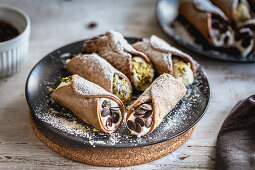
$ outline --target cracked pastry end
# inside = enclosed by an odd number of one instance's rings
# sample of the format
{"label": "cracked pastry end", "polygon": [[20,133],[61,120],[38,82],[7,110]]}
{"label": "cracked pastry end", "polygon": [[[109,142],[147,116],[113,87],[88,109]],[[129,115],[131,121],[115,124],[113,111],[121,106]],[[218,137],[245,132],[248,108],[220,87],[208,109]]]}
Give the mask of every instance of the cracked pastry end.
{"label": "cracked pastry end", "polygon": [[140,57],[136,56],[135,55],[132,59],[132,73],[134,82],[134,86],[137,90],[142,91],[143,91],[148,87],[149,87],[152,81],[154,76],[154,72],[155,72],[152,66],[144,61],[145,60]]}

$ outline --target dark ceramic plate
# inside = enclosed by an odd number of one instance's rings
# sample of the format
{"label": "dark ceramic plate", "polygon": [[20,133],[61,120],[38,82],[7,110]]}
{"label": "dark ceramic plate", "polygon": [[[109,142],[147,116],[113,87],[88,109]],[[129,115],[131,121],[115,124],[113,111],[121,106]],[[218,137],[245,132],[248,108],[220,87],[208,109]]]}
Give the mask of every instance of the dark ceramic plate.
{"label": "dark ceramic plate", "polygon": [[156,8],[156,15],[158,22],[162,29],[168,37],[179,45],[189,50],[207,57],[226,61],[239,62],[244,62],[251,63],[255,62],[255,54],[253,53],[246,57],[248,58],[242,58],[236,49],[232,48],[228,49],[216,48],[210,46],[200,33],[190,24],[183,17],[179,16],[178,12],[179,0],[158,0]]}
{"label": "dark ceramic plate", "polygon": [[[69,75],[64,68],[66,59],[70,58],[74,54],[81,53],[84,40],[67,45],[56,50],[44,57],[32,70],[28,77],[26,85],[26,99],[31,111],[33,121],[34,121],[39,129],[44,135],[53,137],[57,135],[64,140],[69,141],[73,144],[81,145],[85,146],[90,145],[98,147],[134,147],[150,145],[165,141],[175,137],[183,133],[195,125],[201,118],[205,112],[209,103],[210,93],[209,84],[206,75],[199,65],[197,63],[197,75],[193,84],[188,87],[187,93],[171,112],[167,115],[163,122],[154,131],[154,132],[144,137],[138,138],[130,134],[124,122],[116,132],[111,134],[107,134],[97,131],[90,126],[83,122],[70,111],[55,103],[51,100],[50,95],[53,89],[57,87],[60,82],[62,77]],[[140,40],[142,40],[137,38],[127,38],[130,44]]]}

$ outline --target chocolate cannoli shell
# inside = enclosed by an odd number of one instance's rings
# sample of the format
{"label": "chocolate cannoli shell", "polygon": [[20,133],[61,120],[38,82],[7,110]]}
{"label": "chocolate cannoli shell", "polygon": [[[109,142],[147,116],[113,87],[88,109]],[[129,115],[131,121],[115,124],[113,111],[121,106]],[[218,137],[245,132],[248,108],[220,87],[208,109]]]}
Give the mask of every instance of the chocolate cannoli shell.
{"label": "chocolate cannoli shell", "polygon": [[186,18],[204,37],[211,45],[214,45],[211,38],[209,34],[209,32],[211,29],[211,20],[212,14],[214,14],[221,17],[226,20],[228,20],[227,19],[223,12],[221,11],[217,8],[212,5],[210,5],[207,3],[204,2],[209,0],[201,0],[197,1],[193,0],[184,0],[180,2],[179,10],[180,14]]}
{"label": "chocolate cannoli shell", "polygon": [[69,109],[86,123],[91,125],[97,129],[107,133],[113,132],[113,131],[117,130],[118,126],[113,130],[109,130],[105,128],[101,119],[100,104],[99,98],[103,97],[104,98],[108,98],[113,100],[120,106],[120,110],[122,115],[122,120],[124,116],[124,106],[120,99],[114,95],[106,91],[101,87],[77,75],[72,75],[72,80],[68,84],[61,86],[54,90],[51,96],[54,101],[59,104]]}
{"label": "chocolate cannoli shell", "polygon": [[182,59],[186,62],[191,64],[191,68],[193,72],[193,76],[195,77],[196,73],[196,67],[194,62],[192,58],[188,54],[184,53],[181,51],[168,44],[168,43],[154,35],[152,35],[150,39],[151,40],[144,39],[143,41],[132,44],[135,49],[144,53],[150,58],[157,70],[158,74],[168,73],[172,75],[173,73],[173,66],[172,57],[173,55],[178,57]]}
{"label": "chocolate cannoli shell", "polygon": [[167,73],[172,74],[173,72],[173,68],[172,57],[171,53],[166,52],[161,50],[162,49],[156,49],[150,44],[149,40],[145,39],[142,41],[138,42],[134,44],[133,45],[133,46],[135,49],[144,53],[150,58],[158,73],[159,74]]}
{"label": "chocolate cannoli shell", "polygon": [[145,60],[147,63],[151,64],[151,62],[149,58],[143,53],[136,50],[128,43],[120,33],[114,31],[111,31],[107,32],[103,35],[92,39],[86,42],[85,43],[83,48],[85,53],[96,53],[100,56],[106,60],[114,67],[118,70],[125,74],[130,80],[134,85],[134,79],[132,75],[132,65],[131,63],[132,59],[132,55],[138,56]]}
{"label": "chocolate cannoli shell", "polygon": [[[240,0],[211,0],[212,3],[221,9],[231,22],[234,22],[235,20],[234,16],[234,12],[238,5],[239,1]],[[244,2],[249,8],[249,5],[247,1],[246,0],[242,0],[242,2]]]}
{"label": "chocolate cannoli shell", "polygon": [[113,80],[114,74],[116,74],[121,78],[126,80],[128,84],[131,91],[132,91],[132,86],[128,78],[122,73],[116,69],[109,63],[104,59],[97,55],[98,54],[92,53],[94,54],[79,54],[66,63],[66,70],[72,74],[77,74],[82,77],[100,86],[110,93],[113,93]]}
{"label": "chocolate cannoli shell", "polygon": [[127,113],[126,122],[134,109],[143,103],[149,102],[151,101],[152,102],[153,112],[154,112],[153,117],[153,123],[150,130],[146,135],[151,133],[163,120],[164,117],[170,112],[186,93],[187,90],[184,84],[181,82],[172,77],[170,78],[164,74],[162,75],[161,75],[156,79],[153,82],[142,94],[130,107]]}

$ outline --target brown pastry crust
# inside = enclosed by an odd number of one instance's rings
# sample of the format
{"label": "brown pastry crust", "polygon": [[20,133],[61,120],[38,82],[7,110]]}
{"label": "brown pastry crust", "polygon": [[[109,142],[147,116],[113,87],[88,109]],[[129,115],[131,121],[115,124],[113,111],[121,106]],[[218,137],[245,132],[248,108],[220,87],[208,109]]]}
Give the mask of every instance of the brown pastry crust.
{"label": "brown pastry crust", "polygon": [[77,74],[82,77],[100,86],[110,93],[113,93],[113,80],[114,74],[116,74],[121,78],[126,80],[129,86],[129,88],[132,94],[132,86],[128,78],[122,73],[116,69],[109,63],[104,59],[97,55],[98,54],[92,53],[94,54],[79,54],[66,63],[66,70],[72,74]]}
{"label": "brown pastry crust", "polygon": [[146,135],[150,134],[163,120],[164,117],[170,112],[186,93],[186,89],[185,85],[181,82],[172,77],[170,78],[164,74],[162,75],[161,75],[156,79],[153,82],[141,95],[130,107],[127,113],[126,122],[134,109],[143,103],[150,102],[152,102],[153,112],[154,112],[153,117],[153,123],[150,130]]}
{"label": "brown pastry crust", "polygon": [[154,35],[152,36],[151,36],[150,40],[145,39],[132,45],[135,49],[144,53],[150,58],[154,65],[157,70],[158,74],[168,73],[172,75],[173,75],[173,64],[172,59],[173,55],[178,57],[182,59],[186,62],[191,64],[191,68],[193,72],[193,76],[195,77],[196,73],[196,67],[193,59],[188,54],[184,53],[177,49],[169,45],[168,43]]}
{"label": "brown pastry crust", "polygon": [[194,3],[192,0],[184,0],[182,1],[181,1],[179,9],[180,14],[186,18],[207,40],[211,45],[214,45],[209,33],[211,29],[211,26],[212,14],[216,15],[226,20],[227,20],[226,16],[220,11],[215,10],[212,8],[213,9],[208,8],[204,8],[204,7]]}
{"label": "brown pastry crust", "polygon": [[119,106],[122,116],[121,122],[123,121],[124,113],[124,106],[120,99],[114,95],[106,91],[99,86],[93,83],[88,81],[81,77],[77,75],[72,75],[72,80],[68,84],[61,86],[54,90],[51,96],[54,101],[59,104],[66,107],[72,111],[76,115],[84,121],[85,123],[93,125],[97,129],[107,133],[113,132],[117,130],[121,123],[114,130],[110,130],[106,129],[102,122],[100,109],[100,103],[99,98],[108,98],[116,102]]}
{"label": "brown pastry crust", "polygon": [[134,85],[134,79],[132,75],[132,66],[131,62],[133,56],[138,56],[145,60],[148,64],[152,64],[149,58],[143,53],[136,50],[126,41],[120,33],[112,31],[108,31],[110,32],[107,32],[103,35],[94,38],[86,42],[85,43],[83,48],[85,53],[96,53],[100,56],[106,60],[114,67],[118,70],[125,74]]}
{"label": "brown pastry crust", "polygon": [[[239,1],[240,0],[211,0],[212,3],[221,9],[231,22],[235,22],[234,13],[234,12],[238,5]],[[247,1],[245,0],[241,0],[246,4],[249,8],[249,5]]]}

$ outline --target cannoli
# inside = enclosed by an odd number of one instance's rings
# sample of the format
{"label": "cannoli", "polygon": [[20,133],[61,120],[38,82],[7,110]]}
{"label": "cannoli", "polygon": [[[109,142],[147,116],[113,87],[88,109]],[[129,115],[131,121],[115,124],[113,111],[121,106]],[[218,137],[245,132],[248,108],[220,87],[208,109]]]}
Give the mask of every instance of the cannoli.
{"label": "cannoli", "polygon": [[121,99],[124,104],[126,104],[131,100],[132,90],[132,86],[128,78],[122,73],[116,69],[109,63],[104,59],[97,55],[98,54],[92,53],[94,54],[79,54],[66,62],[66,70],[72,74],[77,74],[82,77],[100,86],[106,90],[107,91],[114,94]]}
{"label": "cannoli", "polygon": [[63,78],[61,84],[55,89],[51,95],[52,99],[57,103],[69,109],[86,123],[92,125],[93,127],[106,133],[115,132],[120,125],[123,119],[124,115],[124,106],[120,99],[114,95],[108,92],[101,87],[77,75],[73,75],[66,78]]}
{"label": "cannoli", "polygon": [[255,23],[255,19],[251,19],[244,22],[237,28],[235,32],[235,36],[234,47],[236,47],[239,51],[242,57],[247,57],[247,55],[251,53],[252,50],[253,52],[254,44],[254,39]]}
{"label": "cannoli", "polygon": [[117,69],[126,75],[130,80],[135,89],[143,91],[150,85],[153,79],[154,75],[154,70],[150,60],[145,54],[134,49],[124,38],[119,32],[110,31],[105,34],[85,42],[84,47],[84,51],[87,53],[97,53],[111,64]]}
{"label": "cannoli", "polygon": [[234,23],[237,26],[241,23],[247,20],[251,19],[250,7],[248,2],[245,0],[211,0],[212,3],[221,9],[228,18],[230,22]]}
{"label": "cannoli", "polygon": [[224,14],[219,8],[215,6],[208,0],[181,0],[179,8],[180,14],[186,18],[204,37],[212,46],[219,47],[230,47],[233,43],[233,33],[227,18]]}
{"label": "cannoli", "polygon": [[169,74],[163,74],[153,81],[153,82],[130,107],[127,113],[126,121],[128,129],[132,132],[130,133],[137,136],[142,136],[147,135],[154,131],[155,128],[162,122],[164,117],[170,112],[186,93],[186,88],[184,84],[178,80],[174,78]]}
{"label": "cannoli", "polygon": [[168,73],[172,75],[177,79],[181,81],[186,85],[192,84],[193,81],[196,74],[196,67],[192,57],[171,46],[166,42],[158,37],[154,35],[152,35],[150,39],[143,39],[143,41],[138,42],[132,45],[135,49],[144,53],[150,58],[155,67],[158,74]]}

